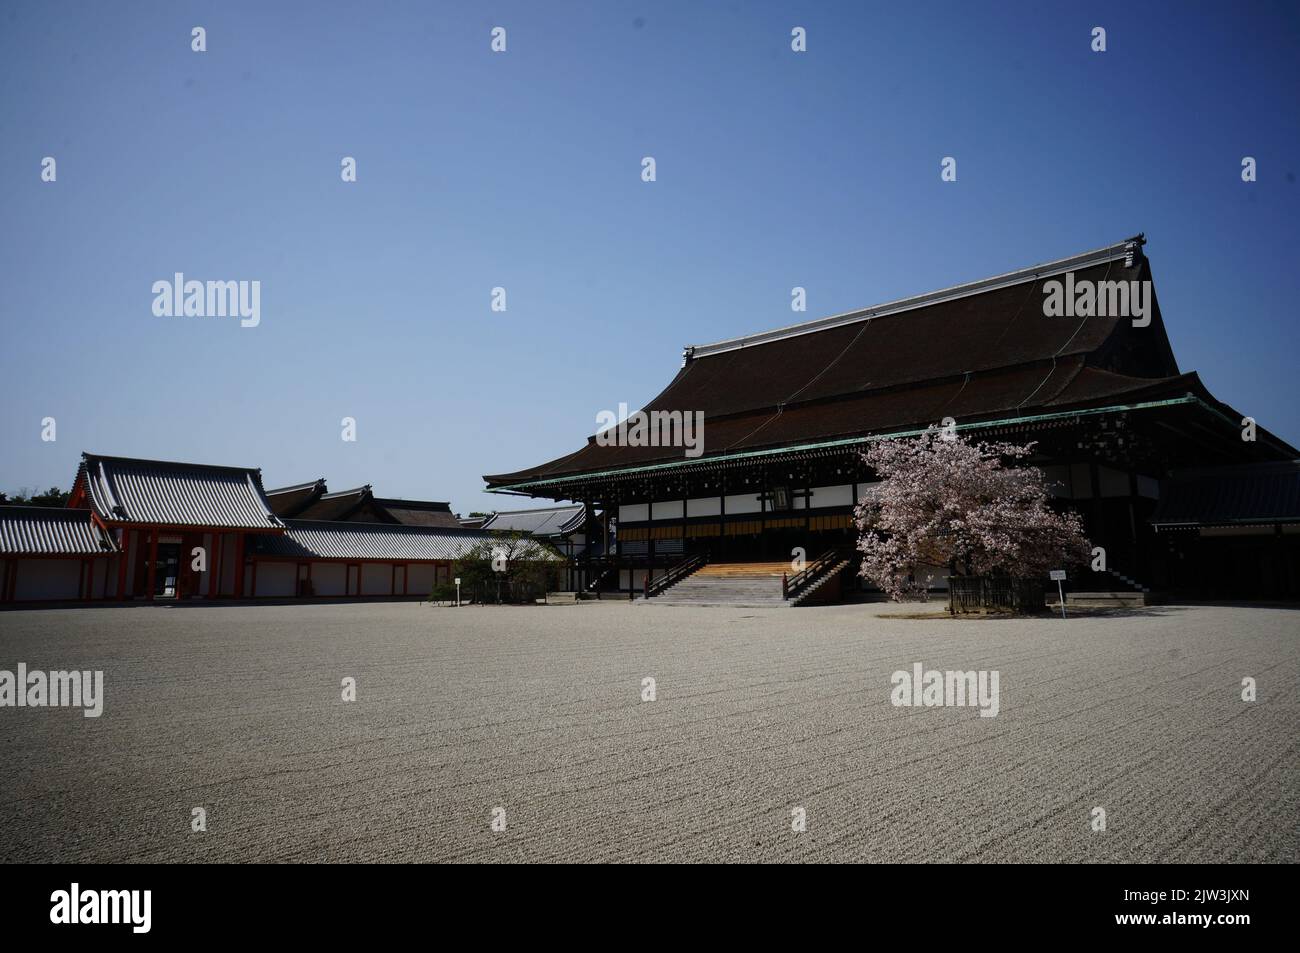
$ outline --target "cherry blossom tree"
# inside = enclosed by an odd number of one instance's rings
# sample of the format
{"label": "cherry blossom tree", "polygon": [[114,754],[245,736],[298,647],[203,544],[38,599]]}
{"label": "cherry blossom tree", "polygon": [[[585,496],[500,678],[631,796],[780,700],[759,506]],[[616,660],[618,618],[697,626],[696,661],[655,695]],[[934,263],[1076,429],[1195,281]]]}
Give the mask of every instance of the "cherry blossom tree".
{"label": "cherry blossom tree", "polygon": [[863,578],[885,590],[896,602],[908,594],[924,594],[933,576],[918,578],[924,567],[947,567],[951,575],[1005,574],[1022,577],[1045,577],[1050,569],[1087,562],[1092,552],[1077,514],[1052,511],[1045,479],[1038,467],[1013,465],[1031,454],[1033,445],[968,441],[955,434],[932,427],[920,437],[878,441],[862,457],[882,480],[856,509]]}

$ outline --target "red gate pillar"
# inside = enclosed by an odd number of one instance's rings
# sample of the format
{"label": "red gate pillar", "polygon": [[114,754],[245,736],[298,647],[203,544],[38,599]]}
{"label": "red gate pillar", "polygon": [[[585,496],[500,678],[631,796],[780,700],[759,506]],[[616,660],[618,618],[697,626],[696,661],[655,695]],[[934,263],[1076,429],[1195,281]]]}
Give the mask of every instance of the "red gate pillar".
{"label": "red gate pillar", "polygon": [[236,541],[235,565],[234,598],[242,598],[244,589],[245,533],[239,532]]}
{"label": "red gate pillar", "polygon": [[146,591],[146,599],[151,600],[155,599],[156,565],[159,532],[156,526],[150,529],[150,543],[148,559]]}
{"label": "red gate pillar", "polygon": [[118,591],[117,598],[124,601],[127,595],[126,588],[128,562],[131,555],[130,548],[130,529],[123,526],[118,568]]}

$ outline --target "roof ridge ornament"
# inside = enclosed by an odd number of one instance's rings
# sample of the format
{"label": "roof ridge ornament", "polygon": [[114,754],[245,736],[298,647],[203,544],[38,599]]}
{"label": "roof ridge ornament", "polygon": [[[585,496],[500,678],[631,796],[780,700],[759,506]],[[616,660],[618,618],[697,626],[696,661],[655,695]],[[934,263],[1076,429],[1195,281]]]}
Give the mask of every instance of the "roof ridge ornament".
{"label": "roof ridge ornament", "polygon": [[1141,249],[1146,243],[1144,233],[1139,233],[1125,244],[1125,269],[1132,269],[1136,264],[1144,258],[1144,254]]}

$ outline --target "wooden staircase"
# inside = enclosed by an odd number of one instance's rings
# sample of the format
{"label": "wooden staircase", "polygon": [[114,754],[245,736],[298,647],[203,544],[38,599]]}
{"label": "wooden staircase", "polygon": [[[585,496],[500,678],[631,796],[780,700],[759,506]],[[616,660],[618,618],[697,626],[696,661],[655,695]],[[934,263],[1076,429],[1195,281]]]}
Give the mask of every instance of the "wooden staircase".
{"label": "wooden staircase", "polygon": [[716,563],[708,564],[697,570],[694,575],[698,577],[757,578],[774,577],[779,578],[784,574],[790,572],[790,563],[786,562],[756,563]]}
{"label": "wooden staircase", "polygon": [[850,568],[852,561],[846,558],[837,560],[820,572],[816,579],[796,595],[791,596],[789,601],[792,606],[812,605],[822,601],[828,595],[831,602],[841,598],[842,575]]}
{"label": "wooden staircase", "polygon": [[711,563],[704,565],[649,600],[638,600],[637,605],[768,607],[777,608],[789,605],[782,595],[782,575],[789,572],[789,562],[769,563]]}

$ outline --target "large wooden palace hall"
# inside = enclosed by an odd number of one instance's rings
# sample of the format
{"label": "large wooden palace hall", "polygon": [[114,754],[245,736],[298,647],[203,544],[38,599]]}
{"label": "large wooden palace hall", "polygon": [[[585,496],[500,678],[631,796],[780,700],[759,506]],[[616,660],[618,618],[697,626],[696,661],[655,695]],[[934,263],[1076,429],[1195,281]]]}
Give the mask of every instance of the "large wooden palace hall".
{"label": "large wooden palace hall", "polygon": [[1112,245],[1052,262],[863,310],[686,349],[680,371],[643,411],[703,415],[703,452],[688,457],[680,446],[627,445],[592,434],[577,451],[535,466],[484,477],[491,491],[585,504],[591,525],[604,513],[608,553],[589,547],[589,584],[632,591],[686,563],[788,560],[797,546],[811,559],[826,551],[851,551],[853,505],[871,491],[872,477],[859,458],[870,441],[918,433],[948,418],[962,436],[1037,444],[1032,463],[1044,469],[1060,504],[1078,509],[1094,544],[1106,547],[1113,584],[1213,595],[1300,595],[1300,477],[1296,449],[1218,398],[1191,372],[1179,368],[1153,290],[1148,315],[1051,316],[1043,305],[1049,283],[1151,282],[1152,270],[1141,235]]}

